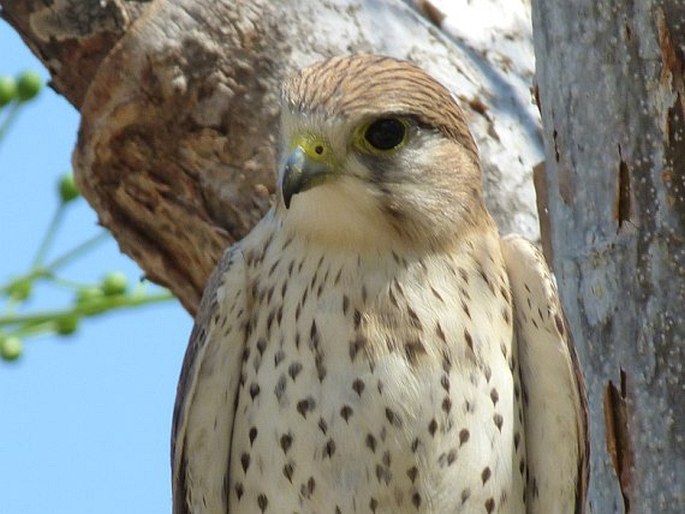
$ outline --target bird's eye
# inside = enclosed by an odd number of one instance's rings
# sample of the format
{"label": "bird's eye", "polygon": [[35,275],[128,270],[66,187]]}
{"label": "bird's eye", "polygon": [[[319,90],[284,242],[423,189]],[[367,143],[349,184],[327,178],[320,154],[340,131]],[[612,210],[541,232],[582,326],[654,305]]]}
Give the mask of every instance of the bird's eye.
{"label": "bird's eye", "polygon": [[377,150],[385,151],[390,150],[398,146],[404,142],[406,135],[406,125],[400,120],[396,118],[382,118],[373,122],[367,126],[363,134],[365,141],[372,147]]}

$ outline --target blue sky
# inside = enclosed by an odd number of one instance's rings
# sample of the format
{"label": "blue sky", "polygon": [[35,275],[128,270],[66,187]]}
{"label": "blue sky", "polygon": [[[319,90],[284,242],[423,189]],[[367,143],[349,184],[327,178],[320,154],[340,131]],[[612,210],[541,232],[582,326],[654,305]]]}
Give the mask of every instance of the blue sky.
{"label": "blue sky", "polygon": [[[123,311],[85,322],[75,336],[67,338],[45,337],[26,340],[22,359],[12,363],[0,361],[0,514],[161,513],[170,511],[169,460],[169,432],[176,382],[192,321],[175,301],[132,311]],[[55,185],[60,175],[68,170],[79,120],[78,113],[62,98],[46,88],[37,101],[31,102],[0,145],[0,275],[0,284],[5,283],[8,277],[26,271],[58,202]],[[134,282],[143,274],[134,262],[122,255],[112,240],[65,271],[66,275],[83,280],[98,280],[105,271],[122,270]],[[9,26],[0,20],[0,75],[14,75],[26,69],[37,70],[47,79],[48,74]],[[63,229],[58,235],[54,256],[98,232],[94,211],[82,199],[70,208]],[[61,306],[70,296],[42,287],[30,308]]]}

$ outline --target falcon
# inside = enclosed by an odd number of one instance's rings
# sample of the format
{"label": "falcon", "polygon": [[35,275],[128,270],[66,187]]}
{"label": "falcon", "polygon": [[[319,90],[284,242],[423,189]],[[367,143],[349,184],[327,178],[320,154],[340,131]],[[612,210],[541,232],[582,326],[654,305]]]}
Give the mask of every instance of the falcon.
{"label": "falcon", "polygon": [[175,514],[354,513],[583,513],[587,478],[587,425],[584,389],[551,274],[536,247],[518,236],[501,238],[483,200],[479,156],[463,114],[448,90],[415,65],[383,56],[359,55],[333,58],[304,69],[284,83],[281,96],[282,120],[281,158],[276,204],[247,236],[226,251],[205,292],[183,363],[173,420],[172,449],[173,510]]}

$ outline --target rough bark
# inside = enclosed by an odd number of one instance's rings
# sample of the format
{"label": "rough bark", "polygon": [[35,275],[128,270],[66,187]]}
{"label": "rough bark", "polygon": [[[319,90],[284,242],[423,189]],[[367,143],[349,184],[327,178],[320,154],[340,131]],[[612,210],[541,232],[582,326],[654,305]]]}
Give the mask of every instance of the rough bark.
{"label": "rough bark", "polygon": [[602,0],[539,0],[534,3],[533,16],[538,87],[544,128],[546,167],[543,183],[551,231],[542,234],[552,249],[553,265],[588,383],[592,439],[591,512],[685,513],[685,407],[683,363],[685,359],[685,94],[684,82],[685,4],[677,0],[629,2]]}
{"label": "rough bark", "polygon": [[52,86],[81,111],[82,121],[74,157],[75,176],[84,195],[98,213],[101,223],[111,230],[124,252],[136,259],[151,280],[170,287],[191,313],[195,311],[206,280],[224,247],[245,235],[271,204],[277,160],[278,86],[283,76],[308,63],[335,54],[372,51],[414,60],[444,81],[460,99],[482,151],[489,204],[504,233],[514,230],[536,238],[537,224],[529,172],[542,156],[538,119],[528,89],[533,67],[530,27],[525,1],[492,0],[486,3],[500,13],[499,24],[486,24],[480,12],[464,2],[462,24],[453,25],[438,2],[417,2],[432,21],[454,35],[450,38],[408,6],[398,0],[295,0],[273,1],[158,0],[151,2],[80,0],[0,0],[3,17],[15,28],[52,73]]}

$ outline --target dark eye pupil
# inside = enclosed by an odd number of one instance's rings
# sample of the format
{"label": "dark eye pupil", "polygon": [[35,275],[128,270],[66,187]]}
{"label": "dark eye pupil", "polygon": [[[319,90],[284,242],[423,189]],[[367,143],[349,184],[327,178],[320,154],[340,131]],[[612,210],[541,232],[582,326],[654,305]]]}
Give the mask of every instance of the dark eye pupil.
{"label": "dark eye pupil", "polygon": [[375,148],[381,150],[389,150],[399,145],[404,140],[405,132],[405,127],[403,123],[396,119],[390,118],[385,119],[380,119],[375,121],[369,125],[364,134],[366,141]]}

